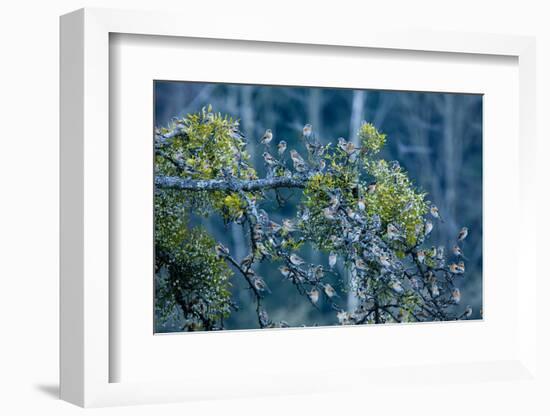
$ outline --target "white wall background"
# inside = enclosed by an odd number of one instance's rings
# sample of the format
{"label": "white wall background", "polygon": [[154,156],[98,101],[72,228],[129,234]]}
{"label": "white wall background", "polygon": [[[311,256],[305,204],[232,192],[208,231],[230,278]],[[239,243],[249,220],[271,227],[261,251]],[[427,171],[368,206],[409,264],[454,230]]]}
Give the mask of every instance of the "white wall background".
{"label": "white wall background", "polygon": [[[58,63],[58,16],[83,6],[186,11],[194,19],[214,13],[230,18],[237,13],[255,19],[273,19],[280,22],[282,31],[286,25],[326,25],[328,30],[338,30],[339,25],[368,25],[372,20],[387,21],[390,26],[419,27],[445,30],[536,35],[538,43],[538,97],[539,169],[538,180],[541,191],[540,214],[546,214],[548,202],[547,194],[549,138],[550,129],[545,119],[550,112],[550,32],[545,1],[424,1],[349,1],[300,3],[296,0],[271,2],[220,1],[118,0],[68,1],[13,0],[2,4],[0,11],[0,183],[2,194],[0,202],[0,321],[2,328],[0,339],[0,413],[7,415],[30,414],[76,414],[83,411],[56,399],[58,380]],[[512,385],[503,382],[478,386],[456,384],[456,393],[450,396],[437,386],[427,395],[413,390],[397,395],[391,390],[379,397],[355,397],[345,394],[209,402],[92,410],[101,415],[149,414],[153,412],[172,414],[249,414],[278,415],[282,413],[323,415],[385,413],[432,414],[549,414],[550,405],[546,399],[550,386],[533,390],[530,384]],[[550,286],[546,280],[538,287],[541,351],[539,357],[546,376],[550,374],[548,363],[549,339],[548,310],[543,304]],[[538,249],[540,260],[547,246],[548,218],[541,218]]]}

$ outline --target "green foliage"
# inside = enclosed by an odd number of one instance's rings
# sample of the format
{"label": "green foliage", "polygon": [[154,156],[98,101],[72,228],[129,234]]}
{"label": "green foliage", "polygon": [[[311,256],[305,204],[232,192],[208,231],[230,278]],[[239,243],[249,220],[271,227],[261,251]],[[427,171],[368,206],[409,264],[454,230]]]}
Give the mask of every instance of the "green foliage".
{"label": "green foliage", "polygon": [[223,259],[219,258],[215,252],[215,240],[200,228],[189,228],[185,206],[179,201],[178,194],[173,191],[163,191],[155,196],[155,232],[157,299],[157,305],[160,316],[166,318],[178,312],[183,314],[188,329],[214,328],[216,323],[229,315],[231,304],[230,279],[232,272]]}
{"label": "green foliage", "polygon": [[386,135],[381,133],[377,130],[373,124],[365,122],[363,122],[357,134],[361,141],[362,146],[367,149],[373,153],[378,153],[382,149],[385,144],[386,139]]}
{"label": "green foliage", "polygon": [[391,164],[384,160],[365,160],[365,170],[376,182],[376,191],[365,195],[368,215],[377,215],[381,218],[384,229],[390,223],[398,226],[404,231],[407,244],[415,245],[424,221],[423,217],[429,211],[425,198],[426,194],[415,190],[406,172],[397,164]]}
{"label": "green foliage", "polygon": [[[311,177],[303,194],[303,204],[314,213],[312,221],[306,225],[309,231],[308,235],[315,241],[320,248],[327,249],[333,248],[331,242],[326,240],[326,236],[336,234],[335,223],[324,215],[324,211],[330,204],[331,196],[339,195],[341,205],[356,211],[360,200],[364,201],[369,218],[376,215],[381,219],[383,228],[391,223],[403,230],[406,244],[412,246],[417,242],[428,208],[424,193],[416,191],[406,172],[395,162],[390,163],[382,159],[375,159],[373,155],[380,151],[386,140],[386,135],[379,132],[372,124],[363,123],[358,133],[363,146],[350,155],[339,147],[335,149],[328,148],[324,156],[327,166],[330,166],[330,172],[318,172]],[[376,185],[375,190],[371,192],[368,185],[372,180]]]}
{"label": "green foliage", "polygon": [[[162,147],[162,152],[156,155],[156,165],[157,173],[172,176],[179,176],[191,179],[210,179],[223,178],[230,176],[239,179],[253,179],[257,177],[254,169],[248,165],[250,157],[246,150],[246,142],[239,130],[239,122],[226,115],[213,113],[210,106],[195,114],[190,114],[183,118],[173,120],[170,126],[161,128],[159,134],[172,136],[169,145]],[[211,209],[217,210],[228,221],[239,217],[245,204],[237,193],[229,194],[222,192],[183,192],[182,199],[190,206],[205,214]]]}

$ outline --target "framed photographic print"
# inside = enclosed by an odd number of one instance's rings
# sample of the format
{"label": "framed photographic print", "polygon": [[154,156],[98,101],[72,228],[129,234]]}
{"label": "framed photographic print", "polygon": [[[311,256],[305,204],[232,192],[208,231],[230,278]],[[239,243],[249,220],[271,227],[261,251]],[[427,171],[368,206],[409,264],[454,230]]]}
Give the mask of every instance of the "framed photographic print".
{"label": "framed photographic print", "polygon": [[[530,38],[468,34],[399,33],[367,29],[360,38],[345,31],[329,39],[320,29],[279,32],[275,26],[250,27],[247,36],[235,35],[227,22],[208,30],[196,21],[182,28],[178,15],[86,9],[61,17],[61,397],[82,406],[147,403],[196,399],[356,390],[383,391],[397,376],[401,390],[420,383],[448,383],[530,379],[534,375],[535,324],[532,319],[536,278],[526,242],[533,239],[535,217],[529,215],[533,192],[529,179],[533,169],[534,43]],[[504,227],[507,218],[521,218],[519,227]]]}

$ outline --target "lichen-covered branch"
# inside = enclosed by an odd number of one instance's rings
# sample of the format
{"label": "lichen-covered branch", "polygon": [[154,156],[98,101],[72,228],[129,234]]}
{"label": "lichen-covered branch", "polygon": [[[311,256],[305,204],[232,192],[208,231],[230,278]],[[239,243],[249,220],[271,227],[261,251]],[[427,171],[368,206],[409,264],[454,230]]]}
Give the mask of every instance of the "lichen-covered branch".
{"label": "lichen-covered branch", "polygon": [[265,179],[246,180],[238,179],[210,179],[206,180],[192,179],[187,179],[176,176],[167,176],[159,175],[155,177],[155,184],[157,188],[166,189],[172,189],[194,191],[241,191],[250,192],[268,190],[283,188],[297,188],[301,189],[305,188],[307,181],[307,177],[276,177]]}

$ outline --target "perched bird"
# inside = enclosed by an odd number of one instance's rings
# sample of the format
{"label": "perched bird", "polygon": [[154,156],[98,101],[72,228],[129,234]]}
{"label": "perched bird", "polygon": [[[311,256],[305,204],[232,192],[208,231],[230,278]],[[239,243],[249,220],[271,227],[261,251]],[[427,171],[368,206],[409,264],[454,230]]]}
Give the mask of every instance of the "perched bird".
{"label": "perched bird", "polygon": [[322,160],[319,160],[318,164],[318,168],[321,172],[322,171],[325,169],[326,165],[326,163],[324,159],[320,159]]}
{"label": "perched bird", "polygon": [[386,255],[380,255],[379,257],[379,261],[382,266],[388,268],[392,265],[391,264],[389,261],[389,257]]}
{"label": "perched bird", "polygon": [[311,124],[307,124],[303,127],[302,132],[302,136],[305,138],[309,138],[312,134],[312,126]]}
{"label": "perched bird", "polygon": [[465,265],[463,261],[459,261],[457,265],[458,269],[461,272],[459,273],[464,273],[465,271]]}
{"label": "perched bird", "polygon": [[449,269],[451,273],[456,274],[460,274],[464,273],[464,267],[460,267],[460,265],[455,263],[453,263],[449,265]]}
{"label": "perched bird", "polygon": [[423,263],[425,259],[426,256],[424,251],[422,250],[418,250],[417,253],[417,258],[419,262],[419,263]]}
{"label": "perched bird", "polygon": [[312,289],[311,291],[307,292],[307,294],[312,303],[315,304],[318,302],[319,298],[319,291],[316,289]]}
{"label": "perched bird", "polygon": [[282,229],[283,233],[288,233],[296,231],[296,228],[294,222],[290,219],[284,219],[282,222]]}
{"label": "perched bird", "polygon": [[320,265],[317,266],[313,268],[313,273],[316,279],[318,280],[322,279],[325,275],[323,267]]}
{"label": "perched bird", "polygon": [[294,253],[292,253],[289,258],[291,263],[296,266],[299,266],[305,263],[305,261],[300,257]]}
{"label": "perched bird", "polygon": [[431,293],[433,297],[436,297],[440,295],[439,288],[437,284],[435,283],[433,283],[430,288]]}
{"label": "perched bird", "polygon": [[305,222],[309,220],[311,214],[309,209],[308,208],[304,208],[300,215],[300,217],[301,221]]}
{"label": "perched bird", "polygon": [[323,209],[323,214],[326,219],[333,220],[337,217],[335,217],[335,212],[331,207],[327,207]]}
{"label": "perched bird", "polygon": [[389,287],[396,292],[396,293],[401,294],[405,291],[404,290],[401,284],[398,280],[391,280],[389,283]]}
{"label": "perched bird", "polygon": [[263,209],[260,209],[258,212],[258,218],[259,222],[263,225],[267,224],[269,220],[269,216],[267,212]]}
{"label": "perched bird", "polygon": [[215,247],[215,248],[217,255],[221,257],[230,255],[229,254],[229,249],[222,244],[220,243],[218,243]]}
{"label": "perched bird", "polygon": [[355,258],[355,265],[357,269],[363,270],[367,270],[367,265],[361,258],[357,258],[356,260]]}
{"label": "perched bird", "polygon": [[363,198],[359,198],[357,203],[359,211],[364,211],[366,208],[365,200]]}
{"label": "perched bird", "polygon": [[414,204],[413,201],[409,201],[404,207],[402,211],[404,213],[408,212],[409,211],[413,208]]}
{"label": "perched bird", "polygon": [[267,129],[264,134],[260,140],[261,143],[265,145],[267,145],[272,141],[273,137],[273,135],[271,129]]}
{"label": "perched bird", "polygon": [[332,298],[332,297],[337,296],[337,294],[335,290],[330,284],[326,283],[323,287],[324,291],[327,296],[327,297]]}
{"label": "perched bird", "polygon": [[337,210],[340,205],[340,200],[339,195],[334,194],[330,196],[330,200],[329,204],[330,206],[333,210]]}
{"label": "perched bird", "polygon": [[296,150],[292,150],[290,151],[291,159],[292,159],[295,170],[299,172],[304,172],[306,169],[306,167],[304,159],[300,156]]}
{"label": "perched bird", "polygon": [[467,318],[471,317],[473,313],[473,310],[471,306],[469,305],[468,305],[465,310],[464,315]]}
{"label": "perched bird", "polygon": [[424,235],[426,236],[430,234],[433,229],[433,223],[429,220],[428,219],[425,223],[424,230]]}
{"label": "perched bird", "polygon": [[453,302],[453,303],[457,304],[460,302],[461,298],[461,293],[459,289],[458,288],[454,288],[451,294],[451,298]]}
{"label": "perched bird", "polygon": [[250,254],[243,258],[243,259],[240,264],[242,268],[247,269],[251,266],[254,260],[254,256],[251,254]]}
{"label": "perched bird", "polygon": [[268,152],[264,152],[263,155],[264,161],[270,166],[272,166],[276,164],[277,162],[275,158],[270,154]]}
{"label": "perched bird", "polygon": [[458,241],[462,241],[465,240],[468,235],[469,231],[467,227],[462,227],[458,234],[457,239]]}
{"label": "perched bird", "polygon": [[354,142],[349,142],[345,139],[341,137],[338,140],[338,147],[345,152],[348,156],[355,152],[356,149],[354,144],[352,143]]}
{"label": "perched bird", "polygon": [[437,249],[436,255],[436,259],[439,260],[443,260],[444,256],[445,250],[444,246],[439,246]]}
{"label": "perched bird", "polygon": [[457,245],[455,245],[452,249],[453,254],[458,257],[464,257],[462,249]]}
{"label": "perched bird", "polygon": [[339,137],[338,140],[338,147],[343,150],[347,144],[347,140],[345,138],[341,137]]}
{"label": "perched bird", "polygon": [[420,286],[419,280],[418,279],[413,277],[411,280],[411,285],[414,290],[419,290]]}
{"label": "perched bird", "polygon": [[329,260],[329,265],[331,269],[336,265],[337,259],[337,254],[333,252],[332,251],[329,255],[328,262]]}
{"label": "perched bird", "polygon": [[255,276],[255,278],[253,280],[253,284],[256,290],[260,291],[258,292],[268,291],[270,291],[269,290],[265,282],[261,277],[257,276]]}
{"label": "perched bird", "polygon": [[342,310],[338,312],[337,313],[337,318],[340,324],[344,325],[349,323],[351,317],[349,313],[343,310]]}
{"label": "perched bird", "polygon": [[377,188],[377,183],[375,182],[371,182],[367,187],[367,193],[371,194],[375,192]]}
{"label": "perched bird", "polygon": [[394,225],[390,223],[387,226],[387,235],[389,239],[394,239],[400,236],[398,235],[400,234],[398,228]]}
{"label": "perched bird", "polygon": [[287,145],[286,141],[282,140],[277,145],[279,155],[282,156],[286,150],[287,149]]}
{"label": "perched bird", "polygon": [[261,309],[258,315],[261,326],[264,327],[269,325],[269,318],[267,312],[263,309]]}
{"label": "perched bird", "polygon": [[279,270],[284,277],[287,278],[288,278],[291,272],[290,268],[288,267],[289,266],[283,265],[279,267]]}
{"label": "perched bird", "polygon": [[441,216],[440,216],[438,207],[434,205],[433,204],[430,208],[430,213],[433,217],[442,221]]}
{"label": "perched bird", "polygon": [[279,232],[281,230],[282,226],[273,221],[270,221],[268,224],[268,228],[270,232],[275,233]]}
{"label": "perched bird", "polygon": [[436,282],[436,277],[434,273],[431,270],[427,272],[426,280],[428,283],[435,284]]}

